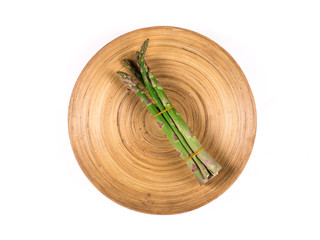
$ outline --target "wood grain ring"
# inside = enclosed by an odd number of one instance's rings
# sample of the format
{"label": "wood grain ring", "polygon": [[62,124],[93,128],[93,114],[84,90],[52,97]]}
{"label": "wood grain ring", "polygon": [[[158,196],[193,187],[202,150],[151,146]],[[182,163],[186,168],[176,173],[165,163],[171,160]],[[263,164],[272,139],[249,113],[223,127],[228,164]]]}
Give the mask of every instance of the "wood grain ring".
{"label": "wood grain ring", "polygon": [[[117,38],[106,45],[90,60],[81,73],[76,83],[70,100],[68,121],[70,138],[75,157],[86,176],[104,195],[121,205],[137,211],[155,214],[174,214],[193,210],[208,203],[226,191],[234,182],[245,167],[253,147],[256,130],[256,113],[254,99],[245,76],[233,58],[221,47],[211,40],[197,33],[184,29],[173,27],[152,27],[132,31]],[[146,60],[165,89],[177,110],[181,113],[188,124],[205,148],[223,167],[218,176],[208,183],[200,187],[183,161],[157,125],[155,121],[136,96],[126,88],[117,77],[116,70],[126,71],[121,64],[121,59],[126,58],[134,59],[134,55],[146,38],[150,39]]]}

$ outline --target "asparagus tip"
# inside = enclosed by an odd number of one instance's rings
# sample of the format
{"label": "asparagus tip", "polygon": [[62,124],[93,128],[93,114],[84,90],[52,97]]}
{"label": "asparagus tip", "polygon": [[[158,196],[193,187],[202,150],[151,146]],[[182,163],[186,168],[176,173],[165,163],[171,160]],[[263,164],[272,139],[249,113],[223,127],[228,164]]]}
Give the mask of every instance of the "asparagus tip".
{"label": "asparagus tip", "polygon": [[132,79],[130,75],[124,72],[120,71],[117,72],[117,73],[119,77],[120,77],[122,81],[129,81],[127,80],[132,81]]}
{"label": "asparagus tip", "polygon": [[132,62],[128,59],[123,59],[122,62],[123,65],[127,67],[131,67],[132,66]]}
{"label": "asparagus tip", "polygon": [[143,58],[147,49],[149,41],[149,38],[147,38],[143,43],[141,47],[140,54],[140,56],[138,57]]}
{"label": "asparagus tip", "polygon": [[149,42],[149,38],[147,38],[144,42],[143,44],[146,45],[147,48]]}
{"label": "asparagus tip", "polygon": [[126,77],[127,74],[126,73],[121,71],[117,71],[118,76],[122,77],[120,78]]}

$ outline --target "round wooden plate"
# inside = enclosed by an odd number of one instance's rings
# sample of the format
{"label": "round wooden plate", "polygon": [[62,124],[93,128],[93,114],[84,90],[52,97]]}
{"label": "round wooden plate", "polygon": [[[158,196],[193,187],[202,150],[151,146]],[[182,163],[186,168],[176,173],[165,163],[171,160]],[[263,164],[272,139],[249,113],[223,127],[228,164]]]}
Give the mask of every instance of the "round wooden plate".
{"label": "round wooden plate", "polygon": [[[80,166],[87,177],[104,195],[121,205],[137,211],[155,214],[174,214],[193,210],[210,202],[228,189],[244,169],[254,144],[256,129],[256,115],[254,99],[245,76],[233,58],[221,47],[211,40],[197,33],[184,29],[173,27],[151,27],[130,32],[119,37],[104,46],[87,64],[80,75],[73,90],[69,107],[69,133],[73,151]],[[180,157],[150,114],[134,93],[129,91],[115,73],[120,70],[126,71],[120,61],[125,58],[133,59],[146,37],[150,39],[146,60],[175,106],[204,147],[222,167],[220,173],[207,184],[200,186],[184,162]]]}

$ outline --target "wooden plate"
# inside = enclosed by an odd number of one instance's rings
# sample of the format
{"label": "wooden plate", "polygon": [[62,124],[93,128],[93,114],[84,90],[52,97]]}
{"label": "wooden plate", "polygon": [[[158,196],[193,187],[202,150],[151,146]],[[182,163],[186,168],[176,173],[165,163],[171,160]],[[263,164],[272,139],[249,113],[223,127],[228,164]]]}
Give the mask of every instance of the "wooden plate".
{"label": "wooden plate", "polygon": [[[121,205],[137,211],[155,214],[174,214],[193,210],[208,203],[226,191],[238,177],[246,165],[254,143],[256,128],[256,115],[254,99],[245,76],[233,58],[221,47],[211,40],[197,33],[184,29],[173,27],[151,27],[130,32],[115,39],[102,48],[87,64],[80,75],[73,90],[69,107],[69,134],[75,157],[86,176],[104,195]],[[126,58],[134,59],[135,52],[139,50],[141,45],[146,38],[150,39],[146,60],[161,83],[175,106],[204,147],[220,164],[223,168],[217,177],[201,187],[185,164],[136,95],[128,90],[115,73],[119,70],[126,71],[121,64],[121,59]]]}

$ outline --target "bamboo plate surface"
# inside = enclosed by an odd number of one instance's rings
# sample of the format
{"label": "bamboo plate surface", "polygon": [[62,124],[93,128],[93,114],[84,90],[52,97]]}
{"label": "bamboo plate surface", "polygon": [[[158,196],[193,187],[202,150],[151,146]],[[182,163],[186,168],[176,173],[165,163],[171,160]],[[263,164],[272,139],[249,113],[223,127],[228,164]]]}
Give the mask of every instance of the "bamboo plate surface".
{"label": "bamboo plate surface", "polygon": [[[208,203],[226,191],[238,177],[246,165],[254,143],[256,128],[256,115],[254,99],[245,76],[233,58],[221,47],[211,40],[197,33],[184,29],[173,27],[152,27],[132,31],[117,38],[106,45],[90,60],[81,73],[76,83],[70,100],[68,121],[70,138],[75,157],[86,176],[104,195],[121,205],[137,211],[155,214],[174,214],[193,210]],[[134,93],[129,91],[116,74],[117,70],[126,71],[121,64],[121,59],[126,58],[134,59],[135,52],[139,50],[141,45],[146,38],[150,39],[146,60],[164,88],[176,109],[180,112],[195,135],[206,149],[222,167],[219,175],[205,185],[200,186],[184,162],[167,139],[153,118]]]}

